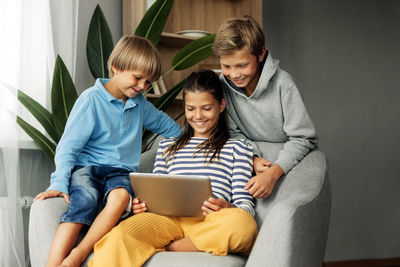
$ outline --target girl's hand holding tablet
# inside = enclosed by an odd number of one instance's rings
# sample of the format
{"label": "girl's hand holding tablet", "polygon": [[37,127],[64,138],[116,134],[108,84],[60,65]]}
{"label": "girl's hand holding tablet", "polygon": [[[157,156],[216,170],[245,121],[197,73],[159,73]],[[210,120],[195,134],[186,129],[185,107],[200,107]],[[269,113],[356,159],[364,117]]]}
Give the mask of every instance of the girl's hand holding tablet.
{"label": "girl's hand holding tablet", "polygon": [[202,207],[203,213],[205,215],[218,211],[224,208],[230,208],[235,207],[228,202],[222,199],[218,199],[210,197],[209,199],[205,201]]}
{"label": "girl's hand holding tablet", "polygon": [[147,209],[147,207],[145,203],[140,202],[140,199],[136,198],[135,197],[132,201],[132,210],[134,214],[137,214],[145,212]]}

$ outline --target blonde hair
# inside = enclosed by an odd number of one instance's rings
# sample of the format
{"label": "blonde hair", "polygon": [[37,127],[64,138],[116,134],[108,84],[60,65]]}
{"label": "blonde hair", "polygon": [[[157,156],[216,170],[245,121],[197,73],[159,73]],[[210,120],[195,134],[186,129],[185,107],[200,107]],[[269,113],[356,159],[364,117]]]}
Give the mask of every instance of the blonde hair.
{"label": "blonde hair", "polygon": [[130,70],[139,71],[149,76],[153,80],[158,80],[161,74],[161,62],[159,54],[156,48],[150,41],[145,38],[137,36],[132,36],[124,35],[118,42],[111,53],[107,63],[110,79],[114,74],[112,67],[116,68],[121,71]]}
{"label": "blonde hair", "polygon": [[262,29],[255,19],[246,15],[239,18],[233,18],[229,19],[222,23],[216,35],[216,37],[212,47],[213,51],[216,56],[231,54],[235,50],[244,48],[244,47],[248,49],[251,54],[258,56],[263,52],[263,48],[265,45],[265,40],[264,35]]}

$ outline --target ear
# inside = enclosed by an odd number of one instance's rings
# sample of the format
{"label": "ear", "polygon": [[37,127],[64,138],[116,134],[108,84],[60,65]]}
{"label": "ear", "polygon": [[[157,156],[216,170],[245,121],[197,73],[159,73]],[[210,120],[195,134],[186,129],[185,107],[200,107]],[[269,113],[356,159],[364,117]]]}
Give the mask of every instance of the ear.
{"label": "ear", "polygon": [[266,53],[266,48],[264,45],[262,48],[262,51],[258,58],[258,61],[261,62],[263,60]]}
{"label": "ear", "polygon": [[118,73],[120,70],[116,67],[115,67],[113,64],[111,68],[115,76],[115,74],[119,74]]}
{"label": "ear", "polygon": [[225,109],[226,104],[226,100],[223,98],[220,105],[220,113],[224,111],[223,110]]}

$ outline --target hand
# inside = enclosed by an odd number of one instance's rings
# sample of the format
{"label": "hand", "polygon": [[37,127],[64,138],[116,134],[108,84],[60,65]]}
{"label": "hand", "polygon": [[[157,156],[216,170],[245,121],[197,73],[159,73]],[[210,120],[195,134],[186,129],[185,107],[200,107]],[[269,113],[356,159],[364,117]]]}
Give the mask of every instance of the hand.
{"label": "hand", "polygon": [[255,156],[253,158],[253,162],[254,170],[256,173],[257,174],[261,173],[265,171],[270,167],[271,167],[271,162],[263,158],[262,158]]}
{"label": "hand", "polygon": [[140,202],[140,199],[136,198],[135,197],[132,201],[132,210],[134,214],[137,214],[142,213],[146,211],[147,211],[147,207],[145,203]]}
{"label": "hand", "polygon": [[230,203],[225,200],[221,199],[216,199],[212,197],[209,198],[209,199],[204,202],[202,208],[204,216],[205,215],[218,211],[224,208],[231,208],[233,207]]}
{"label": "hand", "polygon": [[37,199],[43,200],[47,198],[59,197],[63,197],[67,203],[70,203],[69,196],[68,194],[60,192],[61,191],[53,190],[47,190],[49,191],[42,192],[37,195],[33,200],[34,201],[39,200]]}
{"label": "hand", "polygon": [[245,187],[246,191],[247,189],[251,195],[256,198],[265,198],[269,196],[272,192],[275,184],[276,182],[284,173],[280,166],[276,164],[269,168],[263,172],[258,174],[248,181]]}

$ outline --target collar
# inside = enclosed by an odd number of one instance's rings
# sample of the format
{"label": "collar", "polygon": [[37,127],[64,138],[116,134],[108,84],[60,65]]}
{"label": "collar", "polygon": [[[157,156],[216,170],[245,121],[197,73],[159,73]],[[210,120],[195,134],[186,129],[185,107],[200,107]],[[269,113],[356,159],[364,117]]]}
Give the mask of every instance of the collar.
{"label": "collar", "polygon": [[[98,87],[99,88],[102,95],[106,101],[111,102],[122,102],[122,100],[116,98],[108,92],[104,85],[106,83],[111,80],[108,78],[98,78],[96,81],[96,87]],[[139,98],[144,96],[141,95],[143,94],[139,94],[134,98],[128,98],[125,104],[125,109],[134,107],[134,106],[138,105],[140,101]]]}

